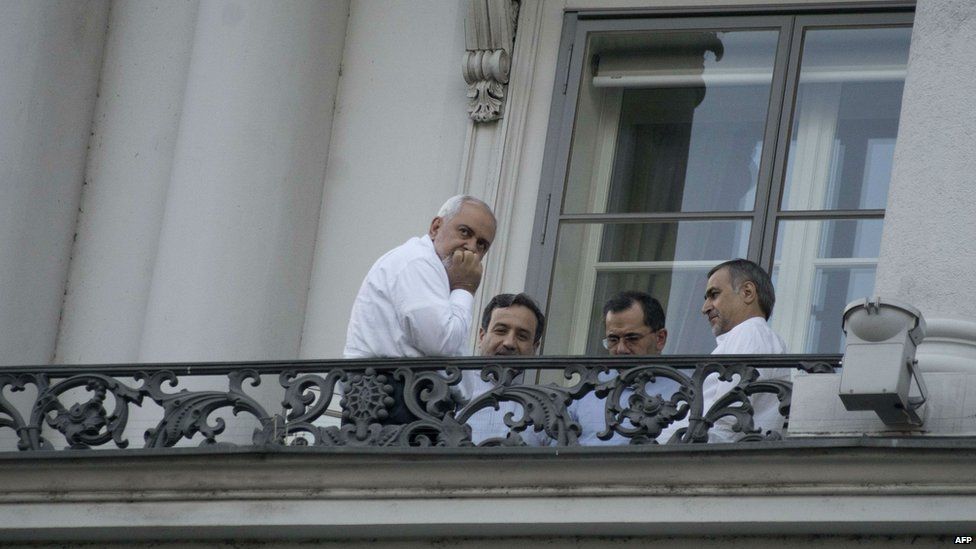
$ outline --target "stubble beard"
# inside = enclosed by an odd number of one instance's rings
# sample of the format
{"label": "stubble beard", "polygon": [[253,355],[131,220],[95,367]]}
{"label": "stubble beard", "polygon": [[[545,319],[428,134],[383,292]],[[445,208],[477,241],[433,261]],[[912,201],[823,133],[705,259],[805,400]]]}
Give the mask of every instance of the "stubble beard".
{"label": "stubble beard", "polygon": [[720,316],[716,318],[715,323],[711,324],[711,329],[715,338],[728,332],[731,329],[727,326],[727,322]]}

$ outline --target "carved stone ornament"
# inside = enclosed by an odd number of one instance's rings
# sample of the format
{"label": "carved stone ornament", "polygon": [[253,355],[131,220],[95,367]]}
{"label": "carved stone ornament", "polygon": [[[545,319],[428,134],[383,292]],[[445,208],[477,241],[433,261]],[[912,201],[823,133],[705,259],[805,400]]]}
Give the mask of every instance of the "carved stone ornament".
{"label": "carved stone ornament", "polygon": [[465,21],[466,49],[462,65],[462,74],[468,86],[469,115],[475,122],[490,122],[502,118],[511,64],[511,54],[519,5],[515,0],[468,0],[468,14]]}

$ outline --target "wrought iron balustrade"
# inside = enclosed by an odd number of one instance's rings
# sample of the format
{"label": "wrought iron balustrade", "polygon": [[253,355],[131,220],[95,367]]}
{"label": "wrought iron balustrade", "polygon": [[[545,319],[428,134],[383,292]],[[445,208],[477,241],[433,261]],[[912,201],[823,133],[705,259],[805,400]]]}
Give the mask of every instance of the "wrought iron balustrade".
{"label": "wrought iron balustrade", "polygon": [[[840,355],[781,355],[777,356],[550,357],[453,358],[82,366],[0,367],[0,441],[8,441],[7,450],[33,451],[128,447],[134,435],[142,436],[144,450],[198,444],[242,444],[227,435],[228,423],[240,422],[251,426],[248,444],[259,447],[308,445],[321,446],[431,446],[454,447],[474,445],[470,420],[478,412],[503,414],[508,436],[481,441],[478,445],[521,445],[525,431],[535,431],[552,445],[577,446],[581,428],[568,409],[575,400],[598,398],[605,423],[599,438],[617,437],[634,444],[708,442],[710,430],[719,418],[729,417],[740,442],[776,438],[776,433],[761,433],[753,425],[753,398],[763,394],[774,396],[781,416],[788,417],[791,392],[790,381],[759,374],[774,369],[798,369],[813,373],[830,372],[839,365]],[[566,384],[521,383],[519,374],[525,371],[559,371]],[[398,383],[402,389],[402,402],[415,419],[399,424],[390,422],[390,410],[399,403],[394,397]],[[463,376],[480,376],[485,391],[465,396],[460,389]],[[705,403],[704,388],[723,379],[722,395]],[[673,394],[655,394],[655,381],[672,380]]]}

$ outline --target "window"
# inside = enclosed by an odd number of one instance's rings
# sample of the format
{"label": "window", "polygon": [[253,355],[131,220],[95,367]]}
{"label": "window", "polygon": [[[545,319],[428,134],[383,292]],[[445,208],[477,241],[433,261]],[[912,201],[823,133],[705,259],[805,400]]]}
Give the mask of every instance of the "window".
{"label": "window", "polygon": [[714,338],[699,312],[708,269],[734,256],[751,258],[771,272],[778,295],[772,323],[792,352],[816,353],[839,352],[843,344],[840,315],[847,301],[872,294],[910,42],[912,13],[866,14],[604,19],[567,15],[557,84],[550,128],[528,288],[546,300],[550,320],[545,342],[546,354],[598,354],[603,333],[601,306],[609,296],[626,288],[648,291],[665,306],[669,336],[666,353],[709,353],[714,347]]}

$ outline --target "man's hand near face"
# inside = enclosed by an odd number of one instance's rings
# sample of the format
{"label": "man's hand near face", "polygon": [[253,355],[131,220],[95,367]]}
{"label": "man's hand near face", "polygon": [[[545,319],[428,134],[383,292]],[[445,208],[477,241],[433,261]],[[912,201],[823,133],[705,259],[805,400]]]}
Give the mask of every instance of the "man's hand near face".
{"label": "man's hand near face", "polygon": [[[467,352],[472,322],[473,294],[479,287],[482,275],[481,258],[485,256],[494,238],[497,223],[488,205],[472,196],[458,195],[447,200],[432,219],[426,235],[411,238],[377,259],[366,275],[352,307],[343,356],[349,358],[446,356],[462,356]],[[394,392],[389,416],[380,422],[389,425],[403,425],[418,419],[406,406],[402,393],[407,389],[403,381],[395,379],[390,370],[383,369],[380,373],[387,375]]]}
{"label": "man's hand near face", "polygon": [[466,250],[455,250],[446,267],[450,288],[452,291],[458,289],[465,290],[474,295],[481,281],[483,270],[479,257],[476,253]]}

